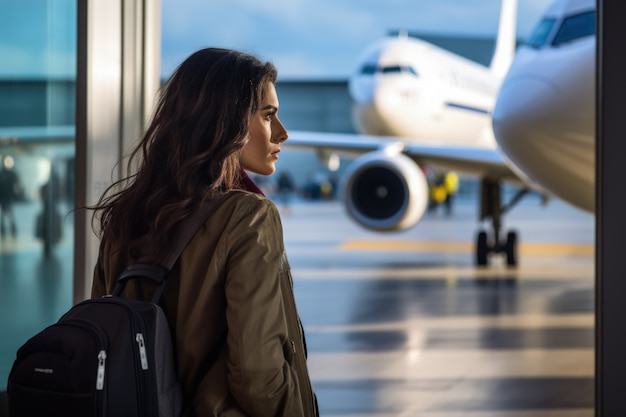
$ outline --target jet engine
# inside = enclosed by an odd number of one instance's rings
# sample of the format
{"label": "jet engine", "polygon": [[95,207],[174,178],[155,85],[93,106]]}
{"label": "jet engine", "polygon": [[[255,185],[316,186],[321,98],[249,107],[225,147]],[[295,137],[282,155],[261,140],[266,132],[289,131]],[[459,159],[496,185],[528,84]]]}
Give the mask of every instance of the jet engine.
{"label": "jet engine", "polygon": [[396,231],[408,229],[418,223],[425,213],[428,202],[428,185],[424,174],[420,167],[410,158],[396,151],[384,150],[365,154],[354,160],[343,175],[344,180],[342,185],[344,202],[348,213],[352,219],[365,228],[376,231]]}

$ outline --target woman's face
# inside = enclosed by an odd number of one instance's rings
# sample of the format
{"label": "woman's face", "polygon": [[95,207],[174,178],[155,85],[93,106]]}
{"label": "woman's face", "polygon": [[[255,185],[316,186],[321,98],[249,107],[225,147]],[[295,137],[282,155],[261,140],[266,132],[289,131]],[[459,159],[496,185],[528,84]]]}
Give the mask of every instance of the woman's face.
{"label": "woman's face", "polygon": [[248,133],[248,141],[244,146],[241,152],[240,163],[244,169],[260,175],[272,175],[275,171],[275,163],[279,160],[280,144],[286,140],[288,136],[286,129],[280,121],[278,117],[278,113],[279,103],[275,87],[273,83],[268,83],[265,92],[264,99],[260,104],[258,109],[252,117]]}

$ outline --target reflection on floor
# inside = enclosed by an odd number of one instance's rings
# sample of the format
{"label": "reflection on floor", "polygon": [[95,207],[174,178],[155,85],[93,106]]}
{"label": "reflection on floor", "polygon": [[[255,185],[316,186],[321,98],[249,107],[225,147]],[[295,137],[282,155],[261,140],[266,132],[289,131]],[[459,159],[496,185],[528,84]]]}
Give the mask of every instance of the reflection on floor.
{"label": "reflection on floor", "polygon": [[[477,218],[473,201],[460,202],[451,217],[431,213],[413,230],[391,235],[379,235],[362,230],[347,219],[338,203],[295,204],[283,219],[286,246],[293,272],[298,305],[307,336],[312,379],[323,417],[390,416],[454,417],[593,417],[594,399],[594,356],[593,217],[554,202],[547,209],[527,202],[505,218],[506,225],[520,231],[520,267],[509,271],[499,259],[493,259],[495,266],[485,269],[474,268],[471,248]],[[39,329],[57,319],[71,304],[71,240],[61,242],[50,259],[43,256],[40,244],[26,235],[17,243],[4,242],[0,249],[0,332],[0,391],[4,389],[17,346]],[[0,394],[0,417],[4,400]]]}
{"label": "reflection on floor", "polygon": [[[593,409],[593,391],[593,288],[582,280],[545,282],[539,281],[503,283],[497,279],[486,281],[467,278],[450,287],[444,279],[363,282],[359,281],[325,281],[328,287],[322,288],[313,280],[298,281],[299,292],[308,294],[300,305],[307,329],[312,374],[324,415],[394,415],[445,416],[471,412],[483,415],[506,416],[505,411],[532,411],[538,417],[548,410],[572,411]],[[345,300],[351,300],[350,312],[346,314]],[[319,314],[319,302],[324,299],[323,314]]]}
{"label": "reflection on floor", "polygon": [[[17,222],[17,235],[15,239],[9,236],[0,240],[0,325],[0,391],[4,391],[9,372],[19,346],[36,333],[48,325],[53,323],[70,307],[72,302],[73,238],[73,227],[71,214],[63,218],[63,236],[61,241],[55,245],[49,255],[45,255],[42,242],[35,237],[35,220],[40,209],[37,203],[19,203],[14,206]],[[2,392],[0,396],[0,416],[7,415],[6,404],[6,394]]]}

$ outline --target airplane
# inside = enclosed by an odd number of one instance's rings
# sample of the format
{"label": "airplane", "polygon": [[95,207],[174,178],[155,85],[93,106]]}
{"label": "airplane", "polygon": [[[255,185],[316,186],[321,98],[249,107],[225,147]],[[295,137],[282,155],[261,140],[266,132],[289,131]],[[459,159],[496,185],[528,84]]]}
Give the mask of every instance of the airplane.
{"label": "airplane", "polygon": [[595,63],[596,41],[595,36],[596,0],[557,0],[549,6],[525,44],[520,47],[502,84],[493,115],[493,126],[496,139],[512,168],[522,172],[551,193],[577,207],[590,212],[595,212]]}
{"label": "airplane", "polygon": [[[484,66],[419,39],[409,37],[404,33],[378,41],[365,50],[360,59],[359,69],[349,80],[349,89],[353,102],[353,122],[358,131],[358,135],[291,131],[285,146],[313,149],[329,159],[337,153],[355,157],[343,174],[341,180],[344,205],[350,217],[360,225],[368,229],[381,232],[404,230],[416,225],[424,215],[428,204],[428,183],[421,167],[430,165],[476,175],[481,179],[480,221],[491,220],[491,234],[483,229],[477,234],[475,260],[477,266],[486,266],[492,253],[505,255],[507,266],[517,266],[517,235],[514,230],[501,237],[502,216],[531,190],[544,191],[518,170],[514,170],[506,163],[493,135],[492,114],[498,91],[515,54],[517,0],[502,0],[495,50],[490,65]],[[518,193],[506,204],[501,200],[503,181],[520,186]]]}

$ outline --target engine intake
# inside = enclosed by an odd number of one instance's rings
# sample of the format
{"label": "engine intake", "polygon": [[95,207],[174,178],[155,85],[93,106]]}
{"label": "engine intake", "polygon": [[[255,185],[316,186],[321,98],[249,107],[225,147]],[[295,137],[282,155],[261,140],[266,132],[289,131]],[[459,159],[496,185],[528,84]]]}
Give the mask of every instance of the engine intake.
{"label": "engine intake", "polygon": [[399,153],[390,153],[386,151],[367,153],[356,159],[348,168],[344,176],[343,189],[344,203],[351,218],[364,227],[376,231],[395,231],[408,229],[418,223],[425,213],[428,202],[428,185],[424,174],[419,166],[407,156]]}

